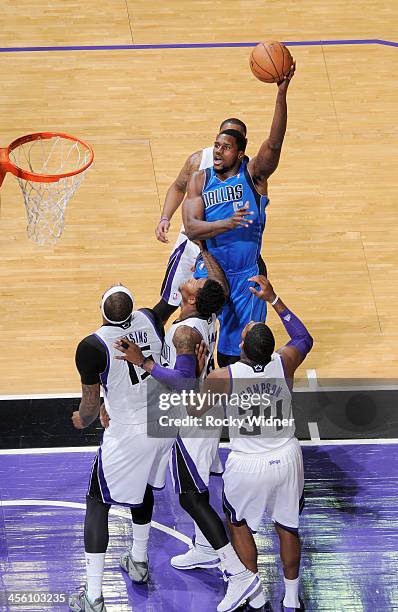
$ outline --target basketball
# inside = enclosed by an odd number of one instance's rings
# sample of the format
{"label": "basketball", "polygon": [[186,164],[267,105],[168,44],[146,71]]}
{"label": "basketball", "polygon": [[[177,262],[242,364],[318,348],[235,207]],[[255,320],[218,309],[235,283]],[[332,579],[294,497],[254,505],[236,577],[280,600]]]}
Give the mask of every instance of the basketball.
{"label": "basketball", "polygon": [[293,60],[289,50],[281,43],[277,41],[266,41],[258,44],[252,51],[250,55],[250,67],[253,74],[256,78],[263,82],[269,83],[280,82],[289,73]]}

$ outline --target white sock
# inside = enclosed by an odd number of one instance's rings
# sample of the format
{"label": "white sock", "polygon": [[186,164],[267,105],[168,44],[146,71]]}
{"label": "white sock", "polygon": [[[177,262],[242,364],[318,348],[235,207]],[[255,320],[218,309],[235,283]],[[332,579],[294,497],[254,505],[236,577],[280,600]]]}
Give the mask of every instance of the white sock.
{"label": "white sock", "polygon": [[196,523],[194,523],[195,531],[195,546],[199,546],[202,550],[204,553],[208,553],[212,555],[216,554],[210,543],[208,541],[203,534]]}
{"label": "white sock", "polygon": [[227,572],[232,575],[240,573],[247,569],[244,565],[240,560],[232,546],[230,542],[227,545],[221,548],[216,551]]}
{"label": "white sock", "polygon": [[299,583],[299,576],[298,578],[291,580],[284,578],[285,588],[285,594],[283,602],[284,607],[288,607],[299,608],[300,604],[298,595]]}
{"label": "white sock", "polygon": [[134,560],[138,562],[147,562],[147,554],[149,537],[151,524],[150,523],[143,525],[136,524],[132,523],[133,531],[133,544],[131,549],[131,553]]}
{"label": "white sock", "polygon": [[87,596],[91,603],[101,596],[105,559],[105,553],[89,553],[85,552],[87,585]]}

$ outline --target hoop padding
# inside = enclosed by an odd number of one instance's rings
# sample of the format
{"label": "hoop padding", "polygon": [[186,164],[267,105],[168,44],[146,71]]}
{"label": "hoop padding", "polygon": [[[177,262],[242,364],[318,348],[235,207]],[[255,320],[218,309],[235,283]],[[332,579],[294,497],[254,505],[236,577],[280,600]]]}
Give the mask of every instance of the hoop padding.
{"label": "hoop padding", "polygon": [[27,215],[27,229],[28,237],[39,245],[50,244],[55,244],[61,236],[64,226],[64,217],[67,204],[84,179],[86,172],[93,160],[93,152],[90,146],[80,140],[66,134],[56,133],[42,133],[25,136],[16,140],[7,148],[9,161],[7,170],[11,172],[16,176],[22,191]]}

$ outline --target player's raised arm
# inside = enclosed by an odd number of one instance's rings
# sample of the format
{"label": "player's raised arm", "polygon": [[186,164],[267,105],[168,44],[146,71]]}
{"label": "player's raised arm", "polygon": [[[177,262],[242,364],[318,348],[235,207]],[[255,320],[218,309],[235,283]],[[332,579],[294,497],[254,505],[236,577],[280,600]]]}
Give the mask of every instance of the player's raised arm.
{"label": "player's raised arm", "polygon": [[240,226],[248,227],[251,222],[250,216],[249,205],[247,202],[244,207],[235,212],[233,216],[229,218],[210,222],[203,220],[204,216],[204,204],[202,195],[205,173],[201,171],[194,173],[188,184],[187,198],[183,203],[183,220],[187,237],[191,240],[203,240],[211,238]]}
{"label": "player's raised arm", "polygon": [[285,371],[287,378],[293,380],[294,374],[296,370],[303,361],[312,348],[313,344],[313,339],[304,325],[300,320],[283,302],[276,294],[271,284],[267,278],[263,276],[254,276],[248,280],[256,282],[260,287],[260,291],[251,286],[249,290],[262,300],[270,303],[279,316],[285,328],[291,339],[288,343],[277,351],[282,357]]}
{"label": "player's raised arm", "polygon": [[277,168],[279,161],[287,124],[287,92],[289,84],[295,72],[295,62],[293,62],[290,72],[278,85],[278,89],[273,119],[268,139],[262,144],[256,156],[249,161],[248,168],[253,178],[254,183],[258,186],[270,176]]}
{"label": "player's raised arm", "polygon": [[188,182],[193,172],[199,169],[202,152],[199,151],[192,154],[186,161],[175,180],[170,186],[167,192],[161,214],[161,218],[155,230],[156,238],[160,241],[166,243],[168,242],[167,234],[170,227],[170,222],[174,214],[182,202],[186,193]]}

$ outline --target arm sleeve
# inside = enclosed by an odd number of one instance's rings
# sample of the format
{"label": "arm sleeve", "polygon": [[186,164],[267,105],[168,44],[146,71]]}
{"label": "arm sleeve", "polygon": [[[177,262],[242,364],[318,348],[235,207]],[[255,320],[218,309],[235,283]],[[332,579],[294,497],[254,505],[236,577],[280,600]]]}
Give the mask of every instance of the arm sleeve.
{"label": "arm sleeve", "polygon": [[106,369],[107,361],[107,354],[105,348],[95,335],[90,335],[82,340],[79,344],[76,351],[75,360],[76,366],[80,374],[82,384],[90,385],[93,384],[100,383],[100,374]]}
{"label": "arm sleeve", "polygon": [[177,357],[174,369],[167,368],[163,367],[156,363],[151,371],[151,375],[160,382],[178,391],[194,388],[196,381],[196,356],[184,354]]}
{"label": "arm sleeve", "polygon": [[296,315],[287,308],[279,315],[284,326],[291,339],[287,344],[287,346],[294,346],[299,352],[304,359],[313,347],[313,339],[305,326]]}

